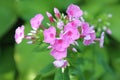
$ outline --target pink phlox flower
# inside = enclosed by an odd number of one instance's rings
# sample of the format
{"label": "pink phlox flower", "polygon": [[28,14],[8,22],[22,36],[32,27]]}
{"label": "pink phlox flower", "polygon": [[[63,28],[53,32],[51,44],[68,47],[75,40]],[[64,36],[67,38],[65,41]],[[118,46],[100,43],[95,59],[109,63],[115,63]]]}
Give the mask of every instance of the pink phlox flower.
{"label": "pink phlox flower", "polygon": [[89,45],[96,42],[94,42],[94,41],[96,37],[95,33],[90,33],[84,37],[83,45],[84,44],[85,45]]}
{"label": "pink phlox flower", "polygon": [[53,62],[54,66],[58,68],[64,68],[68,65],[68,61],[66,60],[62,60],[64,59],[60,60],[57,60]]}
{"label": "pink phlox flower", "polygon": [[24,38],[24,26],[22,24],[22,26],[17,28],[15,32],[15,37],[14,35],[15,39],[15,40],[17,44],[21,43],[23,38]]}
{"label": "pink phlox flower", "polygon": [[92,25],[91,28],[87,22],[82,22],[81,29],[81,35],[84,36],[88,35],[90,33],[95,33],[94,27]]}
{"label": "pink phlox flower", "polygon": [[59,51],[64,51],[68,46],[69,48],[69,43],[67,42],[68,41],[62,38],[56,38],[54,44],[53,43],[52,48]]}
{"label": "pink phlox flower", "polygon": [[44,33],[44,42],[52,44],[54,43],[56,34],[56,30],[55,27],[51,27],[53,26],[49,27],[48,29],[45,29],[43,33]]}
{"label": "pink phlox flower", "polygon": [[81,32],[82,30],[81,35],[84,36],[85,36],[89,34],[90,32],[90,28],[88,23],[86,22],[82,22],[81,29],[82,29]]}
{"label": "pink phlox flower", "polygon": [[83,15],[83,11],[76,5],[72,4],[70,4],[67,9],[66,13],[68,14],[69,18],[79,18]]}
{"label": "pink phlox flower", "polygon": [[96,37],[96,36],[95,32],[94,27],[89,27],[89,24],[85,22],[83,22],[81,27],[82,31],[81,35],[84,36],[84,40],[83,43],[84,45],[88,45],[94,43],[94,41]]}
{"label": "pink phlox flower", "polygon": [[81,21],[77,19],[74,20],[69,23],[72,25],[72,26],[77,28],[81,26]]}
{"label": "pink phlox flower", "polygon": [[67,49],[64,49],[64,51],[60,51],[55,49],[52,49],[51,54],[56,60],[59,60],[65,58],[67,55]]}
{"label": "pink phlox flower", "polygon": [[36,16],[35,14],[35,18],[34,16],[30,21],[31,25],[34,30],[37,30],[41,24],[42,20],[44,19],[43,15],[39,14],[37,14]]}
{"label": "pink phlox flower", "polygon": [[104,39],[105,33],[103,32],[101,33],[100,44],[101,49],[102,48],[104,43]]}
{"label": "pink phlox flower", "polygon": [[72,26],[69,22],[64,28],[64,33],[63,38],[69,42],[70,44],[74,42],[75,40],[79,39],[80,35],[80,34],[77,28]]}

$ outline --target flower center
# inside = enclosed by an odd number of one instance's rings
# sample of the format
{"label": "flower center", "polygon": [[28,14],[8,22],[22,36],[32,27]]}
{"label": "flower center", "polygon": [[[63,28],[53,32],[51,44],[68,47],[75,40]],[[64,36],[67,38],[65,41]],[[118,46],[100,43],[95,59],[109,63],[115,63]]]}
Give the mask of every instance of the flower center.
{"label": "flower center", "polygon": [[64,40],[58,40],[58,44],[61,44],[63,41]]}
{"label": "flower center", "polygon": [[67,36],[69,36],[73,35],[72,34],[71,30],[70,32],[69,30],[67,34],[69,35]]}
{"label": "flower center", "polygon": [[50,38],[54,38],[54,34],[51,33],[50,36]]}
{"label": "flower center", "polygon": [[74,16],[73,15],[73,11],[70,11],[70,15]]}

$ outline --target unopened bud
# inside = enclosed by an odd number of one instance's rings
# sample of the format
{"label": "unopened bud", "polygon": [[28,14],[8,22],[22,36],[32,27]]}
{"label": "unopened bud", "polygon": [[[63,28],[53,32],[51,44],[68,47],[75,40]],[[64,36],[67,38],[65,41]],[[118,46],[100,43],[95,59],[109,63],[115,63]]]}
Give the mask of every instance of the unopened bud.
{"label": "unopened bud", "polygon": [[36,33],[36,30],[31,30],[30,32],[34,34]]}
{"label": "unopened bud", "polygon": [[30,33],[26,34],[29,35],[30,35],[30,36],[34,34]]}
{"label": "unopened bud", "polygon": [[52,16],[49,12],[46,12],[47,15],[51,23],[55,22],[54,21],[53,17]]}
{"label": "unopened bud", "polygon": [[79,46],[78,42],[76,40],[75,43],[74,41],[75,45]]}
{"label": "unopened bud", "polygon": [[46,47],[49,49],[53,47],[51,46]]}
{"label": "unopened bud", "polygon": [[32,39],[32,37],[30,36],[25,36],[26,39]]}
{"label": "unopened bud", "polygon": [[112,18],[112,14],[108,14],[108,18]]}
{"label": "unopened bud", "polygon": [[27,44],[32,44],[34,42],[32,41],[28,41]]}
{"label": "unopened bud", "polygon": [[80,17],[81,21],[84,22],[85,21],[83,17]]}
{"label": "unopened bud", "polygon": [[79,52],[75,49],[77,48],[72,48],[72,51],[77,52]]}
{"label": "unopened bud", "polygon": [[108,28],[105,26],[103,26],[103,30],[106,30]]}
{"label": "unopened bud", "polygon": [[58,9],[56,8],[54,8],[54,12],[56,17],[59,19],[60,19],[61,15],[60,17],[60,13]]}
{"label": "unopened bud", "polygon": [[108,29],[106,30],[107,34],[110,34],[108,35],[112,34],[112,31],[110,29]]}

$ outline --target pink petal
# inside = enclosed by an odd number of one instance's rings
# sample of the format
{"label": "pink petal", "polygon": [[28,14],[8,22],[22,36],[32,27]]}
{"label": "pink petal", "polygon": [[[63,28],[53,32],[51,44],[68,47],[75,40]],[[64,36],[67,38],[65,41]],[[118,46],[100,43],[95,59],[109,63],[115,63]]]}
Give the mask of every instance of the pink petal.
{"label": "pink petal", "polygon": [[68,64],[67,60],[57,60],[52,63],[58,68],[65,68]]}
{"label": "pink petal", "polygon": [[15,40],[17,44],[21,43],[23,38],[24,38],[24,26],[22,24],[22,26],[17,28],[15,32],[15,37],[14,35],[15,39]]}
{"label": "pink petal", "polygon": [[31,25],[34,30],[37,30],[41,24],[41,23],[44,18],[41,14],[38,14],[34,16],[30,21]]}
{"label": "pink petal", "polygon": [[65,39],[61,38],[56,38],[54,43],[52,47],[54,48],[52,49],[55,49],[59,51],[64,51],[69,45],[69,44]]}
{"label": "pink petal", "polygon": [[54,49],[51,51],[51,55],[56,59],[59,60],[65,58],[67,55],[67,49],[63,50],[65,51],[59,51]]}
{"label": "pink petal", "polygon": [[67,13],[69,17],[79,18],[80,17],[83,15],[83,11],[76,5],[72,4],[70,4],[67,9],[66,13]]}
{"label": "pink petal", "polygon": [[55,39],[56,33],[56,29],[55,28],[51,26],[52,27],[48,27],[50,28],[44,30],[44,42],[48,43],[53,44]]}

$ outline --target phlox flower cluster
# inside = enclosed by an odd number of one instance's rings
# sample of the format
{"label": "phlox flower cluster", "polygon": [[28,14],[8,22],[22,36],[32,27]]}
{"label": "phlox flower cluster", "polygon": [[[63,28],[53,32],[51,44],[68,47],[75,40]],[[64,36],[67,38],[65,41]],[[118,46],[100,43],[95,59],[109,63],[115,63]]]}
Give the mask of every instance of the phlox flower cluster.
{"label": "phlox flower cluster", "polygon": [[[29,35],[24,36],[24,26],[18,27],[15,32],[15,40],[18,44],[21,43],[22,39],[25,38],[31,41],[27,42],[30,43],[34,43],[39,37],[39,35],[37,33],[41,31],[42,29],[44,40],[42,41],[48,44],[49,44],[48,49],[51,49],[50,55],[54,57],[55,61],[53,63],[56,67],[60,68],[64,68],[69,65],[69,63],[66,59],[68,52],[67,54],[68,48],[72,45],[79,45],[76,40],[83,39],[83,43],[86,47],[87,46],[96,42],[97,41],[101,42],[100,43],[100,47],[103,47],[104,41],[104,37],[105,33],[103,31],[100,38],[96,38],[96,33],[94,29],[94,26],[90,26],[90,25],[87,21],[86,23],[83,17],[82,17],[84,14],[82,10],[77,5],[71,4],[70,4],[67,9],[66,11],[67,15],[64,15],[62,12],[61,14],[57,8],[54,8],[55,18],[48,12],[46,12],[47,15],[50,21],[49,25],[48,23],[49,28],[45,28],[42,24],[44,17],[42,14],[38,14],[33,17],[30,21],[30,23],[32,27],[33,31],[32,29],[30,33],[27,34]],[[78,52],[77,51],[73,46],[72,49],[74,52]],[[37,34],[37,38],[36,36]]]}

